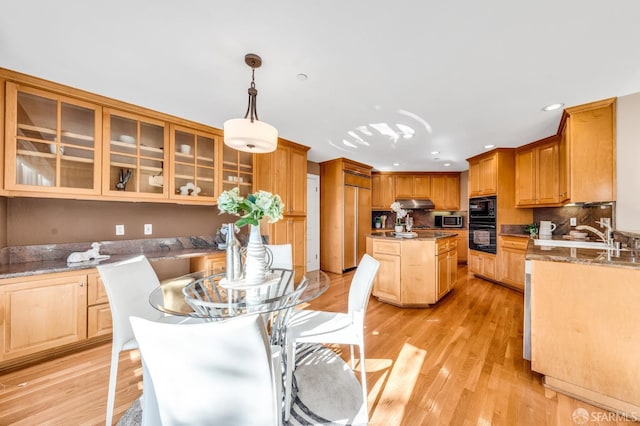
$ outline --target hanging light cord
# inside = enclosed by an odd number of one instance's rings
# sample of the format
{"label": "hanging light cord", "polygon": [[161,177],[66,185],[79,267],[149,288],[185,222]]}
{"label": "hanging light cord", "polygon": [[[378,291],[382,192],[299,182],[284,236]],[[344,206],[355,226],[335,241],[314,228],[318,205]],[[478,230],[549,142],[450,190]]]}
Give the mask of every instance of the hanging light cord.
{"label": "hanging light cord", "polygon": [[257,90],[255,87],[255,80],[254,76],[255,72],[255,68],[252,63],[252,80],[250,88],[248,90],[249,98],[248,103],[248,107],[244,117],[246,119],[250,115],[250,120],[253,124],[254,120],[259,120],[257,113]]}

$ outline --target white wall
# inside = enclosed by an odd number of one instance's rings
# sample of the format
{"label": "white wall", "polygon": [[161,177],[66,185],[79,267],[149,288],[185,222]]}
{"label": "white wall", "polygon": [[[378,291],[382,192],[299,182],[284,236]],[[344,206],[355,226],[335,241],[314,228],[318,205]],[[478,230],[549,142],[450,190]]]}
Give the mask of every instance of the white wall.
{"label": "white wall", "polygon": [[617,178],[616,226],[618,230],[640,232],[640,92],[629,95],[618,97],[616,106],[617,124],[616,134],[617,166]]}

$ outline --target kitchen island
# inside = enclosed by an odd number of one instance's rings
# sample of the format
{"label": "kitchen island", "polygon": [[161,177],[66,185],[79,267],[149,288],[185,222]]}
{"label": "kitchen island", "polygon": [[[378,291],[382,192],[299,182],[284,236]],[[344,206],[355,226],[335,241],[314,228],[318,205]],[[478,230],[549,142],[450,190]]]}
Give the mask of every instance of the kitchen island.
{"label": "kitchen island", "polygon": [[531,369],[544,375],[543,382],[551,397],[557,391],[637,420],[640,413],[640,356],[640,336],[638,329],[640,318],[637,302],[640,298],[640,266],[633,251],[623,251],[616,255],[615,251],[607,250],[535,245],[533,240],[529,243],[527,254],[530,270],[531,348]]}
{"label": "kitchen island", "polygon": [[452,289],[457,279],[457,234],[453,232],[447,232],[430,230],[414,232],[411,238],[400,237],[393,232],[380,232],[369,235],[366,239],[367,253],[380,262],[380,267],[374,283],[372,294],[381,301],[401,307],[427,307],[436,303]]}

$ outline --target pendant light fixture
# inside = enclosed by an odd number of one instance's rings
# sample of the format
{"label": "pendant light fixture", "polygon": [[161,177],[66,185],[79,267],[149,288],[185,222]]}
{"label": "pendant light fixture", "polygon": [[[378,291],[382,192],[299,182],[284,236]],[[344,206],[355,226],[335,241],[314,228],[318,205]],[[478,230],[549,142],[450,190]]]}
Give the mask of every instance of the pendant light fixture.
{"label": "pendant light fixture", "polygon": [[257,91],[254,78],[255,69],[260,67],[262,63],[261,58],[255,54],[247,54],[244,62],[252,68],[252,79],[250,88],[248,90],[249,97],[247,110],[244,118],[232,119],[225,121],[224,126],[224,141],[225,145],[240,151],[255,153],[266,153],[274,151],[277,147],[278,132],[276,128],[264,122],[259,121],[256,108],[256,103]]}

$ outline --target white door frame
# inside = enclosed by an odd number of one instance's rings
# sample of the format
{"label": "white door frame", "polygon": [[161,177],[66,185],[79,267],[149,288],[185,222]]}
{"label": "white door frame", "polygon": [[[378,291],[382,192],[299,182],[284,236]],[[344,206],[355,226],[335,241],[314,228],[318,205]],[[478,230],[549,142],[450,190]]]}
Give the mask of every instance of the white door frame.
{"label": "white door frame", "polygon": [[319,216],[320,212],[320,175],[307,174],[307,225],[306,248],[307,259],[306,260],[306,270],[311,271],[320,269],[320,220]]}

